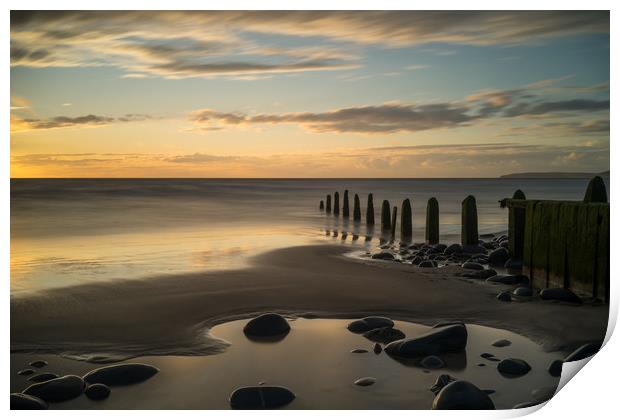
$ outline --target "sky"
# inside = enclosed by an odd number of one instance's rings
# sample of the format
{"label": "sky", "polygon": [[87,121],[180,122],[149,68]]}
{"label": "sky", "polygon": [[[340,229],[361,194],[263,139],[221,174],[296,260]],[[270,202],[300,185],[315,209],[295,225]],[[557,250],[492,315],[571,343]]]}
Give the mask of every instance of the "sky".
{"label": "sky", "polygon": [[414,11],[275,12],[213,11],[11,11],[11,177],[491,177],[518,172],[599,172],[609,170],[609,87],[610,60],[609,11],[450,12]]}

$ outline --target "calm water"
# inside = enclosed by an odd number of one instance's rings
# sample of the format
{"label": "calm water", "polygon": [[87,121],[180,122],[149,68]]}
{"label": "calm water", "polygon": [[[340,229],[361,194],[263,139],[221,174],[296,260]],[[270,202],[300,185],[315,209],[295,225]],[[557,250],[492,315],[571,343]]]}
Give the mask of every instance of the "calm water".
{"label": "calm water", "polygon": [[[91,179],[69,180],[12,180],[11,184],[11,295],[89,282],[139,278],[164,274],[243,267],[249,257],[271,249],[313,243],[342,242],[342,238],[325,237],[325,230],[366,234],[365,226],[356,226],[351,222],[345,225],[339,220],[318,211],[318,203],[328,193],[349,189],[352,213],[354,193],[359,193],[364,216],[367,194],[373,192],[377,221],[382,200],[387,199],[398,207],[404,198],[412,199],[414,216],[414,241],[422,241],[426,202],[433,195],[439,200],[441,233],[446,242],[457,239],[460,231],[460,203],[467,194],[474,194],[477,200],[481,234],[506,230],[507,210],[499,208],[498,200],[512,195],[515,189],[521,188],[529,198],[578,200],[583,197],[588,180],[443,179],[268,180],[234,179],[157,180],[147,179],[119,180]],[[354,235],[349,235],[344,243],[351,243]]]}

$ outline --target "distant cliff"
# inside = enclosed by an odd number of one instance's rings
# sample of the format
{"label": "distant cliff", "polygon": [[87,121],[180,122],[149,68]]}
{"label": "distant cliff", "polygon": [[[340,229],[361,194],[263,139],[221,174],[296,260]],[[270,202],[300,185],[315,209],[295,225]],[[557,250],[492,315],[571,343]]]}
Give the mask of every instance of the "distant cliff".
{"label": "distant cliff", "polygon": [[611,175],[609,170],[604,172],[598,173],[567,172],[537,172],[515,173],[500,176],[500,178],[545,178],[549,179],[568,178],[591,178],[597,175],[603,176],[607,176]]}

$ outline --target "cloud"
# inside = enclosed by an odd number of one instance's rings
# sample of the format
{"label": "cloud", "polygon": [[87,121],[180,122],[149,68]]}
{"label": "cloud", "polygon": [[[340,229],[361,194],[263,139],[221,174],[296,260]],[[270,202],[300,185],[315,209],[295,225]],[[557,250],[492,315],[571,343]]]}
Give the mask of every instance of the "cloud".
{"label": "cloud", "polygon": [[41,130],[67,128],[82,127],[93,127],[102,126],[114,123],[136,122],[155,119],[159,118],[144,114],[128,114],[118,117],[112,117],[90,114],[76,117],[58,116],[47,119],[31,118],[24,118],[11,115],[11,133],[35,130]]}
{"label": "cloud", "polygon": [[[609,11],[603,11],[338,11],[34,11],[12,11],[11,16],[11,66],[46,67],[114,66],[127,71],[126,76],[131,78],[154,76],[175,78],[315,71],[333,71],[353,68],[360,65],[355,49],[369,44],[399,47],[431,43],[482,45],[512,45],[583,33],[609,33]],[[278,41],[262,36],[256,34],[278,35]],[[455,50],[442,50],[438,54],[451,54]],[[290,37],[294,42],[290,43],[283,37]]]}
{"label": "cloud", "polygon": [[577,99],[553,101],[543,101],[531,103],[527,103],[521,102],[504,109],[504,115],[508,117],[525,116],[536,116],[568,112],[575,112],[580,113],[602,111],[609,111],[610,105],[610,100]]}

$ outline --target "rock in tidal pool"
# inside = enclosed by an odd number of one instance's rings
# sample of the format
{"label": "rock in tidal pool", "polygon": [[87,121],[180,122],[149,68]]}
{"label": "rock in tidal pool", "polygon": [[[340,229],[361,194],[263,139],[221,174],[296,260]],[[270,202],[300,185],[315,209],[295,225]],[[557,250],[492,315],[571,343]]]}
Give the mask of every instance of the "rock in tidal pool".
{"label": "rock in tidal pool", "polygon": [[459,380],[446,385],[436,396],[432,405],[432,409],[437,410],[494,410],[495,406],[487,394],[474,385],[466,381]]}
{"label": "rock in tidal pool", "polygon": [[511,302],[512,300],[511,293],[507,292],[500,292],[496,297],[499,301],[506,302]]}
{"label": "rock in tidal pool", "polygon": [[555,300],[572,303],[580,304],[582,303],[582,299],[570,290],[565,288],[545,288],[540,291],[540,297],[544,300]]}
{"label": "rock in tidal pool", "polygon": [[484,266],[478,263],[474,262],[466,262],[461,265],[462,268],[474,270],[484,270]]}
{"label": "rock in tidal pool", "polygon": [[370,257],[373,259],[388,260],[394,260],[395,258],[393,254],[389,252],[381,252],[379,253],[374,254]]}
{"label": "rock in tidal pool", "polygon": [[363,333],[380,328],[388,327],[390,328],[394,326],[394,322],[390,319],[385,317],[380,317],[370,316],[362,319],[351,322],[347,327],[349,331],[359,334]]}
{"label": "rock in tidal pool", "polygon": [[357,379],[354,383],[355,385],[364,387],[372,385],[376,382],[376,379],[372,377],[365,377]]}
{"label": "rock in tidal pool", "polygon": [[421,360],[420,365],[425,368],[428,369],[439,369],[445,366],[445,362],[440,358],[436,356],[432,355],[428,356]]}
{"label": "rock in tidal pool", "polygon": [[48,408],[48,404],[44,401],[34,396],[28,395],[21,393],[11,393],[10,396],[10,410],[44,410]]}
{"label": "rock in tidal pool", "polygon": [[564,360],[564,362],[570,362],[579,360],[587,358],[594,355],[600,350],[601,343],[589,343],[583,345],[574,351],[568,356]]}
{"label": "rock in tidal pool", "polygon": [[249,321],[245,326],[243,330],[246,336],[253,337],[286,336],[290,330],[290,326],[287,320],[279,314],[271,313],[265,313]]}
{"label": "rock in tidal pool", "polygon": [[46,361],[42,360],[38,360],[30,363],[29,365],[35,368],[41,368],[47,366],[48,363]]}
{"label": "rock in tidal pool", "polygon": [[530,282],[527,276],[520,274],[498,274],[491,277],[486,280],[487,282],[494,283],[509,285],[526,284]]}
{"label": "rock in tidal pool", "polygon": [[370,340],[378,343],[389,344],[390,342],[405,338],[405,334],[401,331],[390,327],[381,327],[383,328],[378,328],[368,331],[363,334],[364,337]]}
{"label": "rock in tidal pool", "polygon": [[516,296],[523,297],[529,297],[533,296],[533,292],[532,288],[525,286],[524,286],[516,288],[512,293]]}
{"label": "rock in tidal pool", "polygon": [[436,396],[446,385],[447,385],[455,381],[457,381],[457,379],[447,374],[441,374],[443,375],[439,375],[434,384],[430,389]]}
{"label": "rock in tidal pool", "polygon": [[85,393],[87,397],[93,400],[102,400],[108,398],[111,392],[110,388],[107,385],[99,383],[89,385],[85,390]]}
{"label": "rock in tidal pool", "polygon": [[512,344],[511,341],[504,339],[498,339],[492,343],[492,346],[497,347],[506,347],[511,345]]}
{"label": "rock in tidal pool", "polygon": [[124,364],[112,365],[93,370],[84,376],[84,381],[90,384],[100,383],[109,386],[117,386],[128,385],[145,381],[159,372],[159,369],[151,365],[136,363],[126,363]]}
{"label": "rock in tidal pool", "polygon": [[17,372],[17,374],[21,376],[26,376],[31,375],[36,372],[35,371],[34,369],[24,369]]}
{"label": "rock in tidal pool", "polygon": [[47,372],[43,372],[35,375],[28,378],[28,381],[35,382],[42,382],[57,378],[59,377],[59,375],[52,373]]}
{"label": "rock in tidal pool", "polygon": [[502,360],[498,365],[497,368],[500,373],[506,375],[513,377],[522,376],[528,373],[531,369],[530,365],[526,361],[519,359],[511,358]]}
{"label": "rock in tidal pool", "polygon": [[83,379],[75,375],[67,375],[65,376],[38,383],[31,385],[23,391],[24,394],[31,395],[41,399],[47,402],[59,402],[64,401],[78,397],[83,393],[85,385]]}
{"label": "rock in tidal pool", "polygon": [[402,339],[391,343],[385,347],[386,353],[392,356],[405,358],[422,357],[451,352],[458,352],[464,350],[467,343],[467,330],[464,324],[453,324],[442,327],[433,328],[427,333],[412,339]]}
{"label": "rock in tidal pool", "polygon": [[286,405],[292,402],[296,397],[294,393],[285,387],[275,386],[253,386],[249,387],[244,387],[236,389],[230,396],[230,404],[232,409],[248,409],[252,410],[261,409],[275,409]]}
{"label": "rock in tidal pool", "polygon": [[550,375],[554,377],[558,377],[561,376],[563,361],[558,359],[552,361],[548,367],[547,369]]}
{"label": "rock in tidal pool", "polygon": [[503,266],[509,258],[509,251],[505,248],[501,247],[494,250],[489,254],[488,259],[490,264],[496,266]]}

